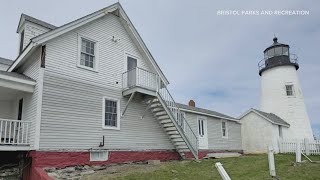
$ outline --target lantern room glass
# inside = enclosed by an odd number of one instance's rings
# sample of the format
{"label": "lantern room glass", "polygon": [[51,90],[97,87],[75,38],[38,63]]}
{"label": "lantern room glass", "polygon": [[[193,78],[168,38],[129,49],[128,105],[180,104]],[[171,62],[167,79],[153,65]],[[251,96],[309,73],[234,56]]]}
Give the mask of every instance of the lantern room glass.
{"label": "lantern room glass", "polygon": [[278,47],[274,47],[265,52],[264,56],[266,57],[264,58],[270,58],[276,56],[284,55],[289,56],[289,49],[288,47],[280,46],[276,46]]}

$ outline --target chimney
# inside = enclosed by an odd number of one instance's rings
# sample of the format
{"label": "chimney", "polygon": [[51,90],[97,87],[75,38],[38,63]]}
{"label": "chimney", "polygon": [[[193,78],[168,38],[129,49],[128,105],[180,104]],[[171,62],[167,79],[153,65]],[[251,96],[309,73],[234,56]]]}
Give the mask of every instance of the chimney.
{"label": "chimney", "polygon": [[191,100],[190,100],[188,104],[189,106],[194,107],[195,107],[195,101]]}

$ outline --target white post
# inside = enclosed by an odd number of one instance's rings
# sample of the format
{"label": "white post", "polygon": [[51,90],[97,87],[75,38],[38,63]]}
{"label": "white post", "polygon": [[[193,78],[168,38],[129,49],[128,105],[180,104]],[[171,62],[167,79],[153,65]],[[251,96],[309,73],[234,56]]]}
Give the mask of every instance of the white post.
{"label": "white post", "polygon": [[305,151],[306,155],[310,155],[310,149],[309,140],[310,139],[306,138],[304,140],[305,147]]}
{"label": "white post", "polygon": [[217,169],[219,173],[223,180],[231,180],[231,179],[225,170],[220,162],[217,162],[215,165],[215,166]]}
{"label": "white post", "polygon": [[296,162],[299,163],[301,162],[301,149],[300,142],[298,139],[296,142]]}
{"label": "white post", "polygon": [[273,148],[270,146],[268,148],[268,157],[269,167],[270,175],[273,177],[277,176],[276,175],[275,167],[274,156]]}

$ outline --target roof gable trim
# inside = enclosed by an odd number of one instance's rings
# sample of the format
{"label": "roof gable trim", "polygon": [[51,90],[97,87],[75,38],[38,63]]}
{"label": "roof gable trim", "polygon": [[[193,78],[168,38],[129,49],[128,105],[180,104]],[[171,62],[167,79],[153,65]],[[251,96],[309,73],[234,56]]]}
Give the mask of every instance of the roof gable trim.
{"label": "roof gable trim", "polygon": [[218,118],[232,121],[239,122],[237,119],[233,119],[225,117],[223,117],[211,114],[201,112],[190,110],[183,108],[179,108],[183,111],[192,113],[197,114],[208,116]]}
{"label": "roof gable trim", "polygon": [[290,127],[290,125],[289,125],[278,123],[275,122],[263,115],[254,109],[251,109],[249,110],[239,117],[240,120],[247,115],[252,112],[255,113],[266,120],[273,124],[278,125],[284,126],[286,127]]}

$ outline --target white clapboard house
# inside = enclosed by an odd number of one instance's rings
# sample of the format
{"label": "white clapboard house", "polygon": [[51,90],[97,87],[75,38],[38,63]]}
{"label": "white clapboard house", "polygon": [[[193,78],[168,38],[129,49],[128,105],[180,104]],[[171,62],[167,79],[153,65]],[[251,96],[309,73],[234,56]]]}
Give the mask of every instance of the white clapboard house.
{"label": "white clapboard house", "polygon": [[0,132],[0,151],[31,151],[28,155],[32,160],[32,167],[55,166],[60,163],[60,166],[74,165],[78,163],[87,164],[91,162],[109,163],[153,159],[166,160],[184,158],[198,158],[199,150],[204,152],[241,151],[241,128],[237,119],[215,112],[176,103],[167,88],[169,82],[154,59],[119,3],[110,6],[59,27],[47,23],[24,14],[21,15],[17,31],[20,37],[19,54],[13,63],[4,59],[0,59]]}

